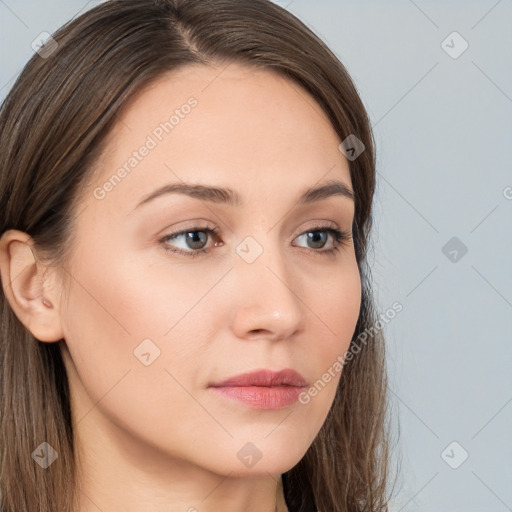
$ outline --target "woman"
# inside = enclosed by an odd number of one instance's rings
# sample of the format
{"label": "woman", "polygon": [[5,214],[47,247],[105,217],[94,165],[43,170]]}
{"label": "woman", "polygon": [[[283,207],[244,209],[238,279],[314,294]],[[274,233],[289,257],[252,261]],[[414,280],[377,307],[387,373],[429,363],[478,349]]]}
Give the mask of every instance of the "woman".
{"label": "woman", "polygon": [[320,39],[290,13],[266,0],[124,0],[104,2],[61,28],[28,62],[0,111],[0,201],[1,211],[0,272],[2,282],[1,459],[2,508],[5,512],[40,511],[319,511],[387,511],[388,434],[385,422],[387,398],[383,340],[378,331],[366,261],[375,181],[374,145],[367,114],[347,71]]}

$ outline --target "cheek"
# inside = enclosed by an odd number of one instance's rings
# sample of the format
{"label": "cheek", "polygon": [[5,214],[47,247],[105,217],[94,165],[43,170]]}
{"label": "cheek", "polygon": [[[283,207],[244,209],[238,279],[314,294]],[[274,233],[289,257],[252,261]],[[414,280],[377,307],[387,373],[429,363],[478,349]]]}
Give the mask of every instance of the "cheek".
{"label": "cheek", "polygon": [[317,308],[318,315],[330,335],[330,343],[326,344],[325,354],[332,358],[334,350],[335,357],[347,349],[354,334],[360,310],[361,300],[361,283],[357,265],[354,258],[353,263],[343,268],[336,274],[326,281],[323,289],[317,292],[314,302]]}
{"label": "cheek", "polygon": [[[192,316],[195,325],[191,326],[187,311],[198,299],[199,290],[187,286],[183,287],[185,298],[175,297],[173,292],[179,288],[177,284],[152,281],[141,269],[147,268],[144,264],[118,260],[110,266],[105,257],[100,265],[89,265],[75,271],[75,280],[69,292],[67,305],[63,318],[66,344],[71,355],[68,370],[76,420],[82,427],[91,429],[105,418],[136,437],[143,438],[150,444],[158,444],[159,439],[179,439],[167,447],[170,451],[181,444],[185,447],[187,439],[198,427],[193,420],[203,411],[197,401],[186,392],[197,378],[199,366],[197,360],[198,341],[204,344],[205,334],[197,330],[199,319]],[[196,335],[192,339],[186,325]],[[179,343],[190,338],[192,343]]]}
{"label": "cheek", "polygon": [[122,378],[117,394],[122,402],[121,389],[125,392],[125,403],[133,403],[129,396],[154,396],[154,390],[174,389],[176,384],[165,370],[168,369],[182,383],[194,382],[198,372],[197,356],[210,337],[210,324],[205,317],[214,315],[216,310],[205,297],[219,279],[219,271],[200,277],[162,264],[162,257],[145,259],[119,255],[106,241],[101,248],[91,240],[89,244],[82,244],[82,249],[73,263],[71,285],[62,318],[66,342],[79,378],[93,402],[98,401]]}
{"label": "cheek", "polygon": [[315,306],[312,310],[311,323],[318,327],[318,336],[320,340],[315,346],[315,351],[306,350],[311,367],[317,370],[311,387],[306,390],[299,402],[303,405],[308,405],[313,408],[315,412],[325,417],[334,399],[337,387],[343,371],[343,361],[354,335],[360,310],[361,294],[361,282],[355,258],[353,265],[343,269],[326,282],[324,289],[312,296],[310,300]]}
{"label": "cheek", "polygon": [[209,276],[203,273],[199,276],[187,269],[183,269],[176,265],[172,267],[164,265],[165,260],[162,256],[142,257],[138,258],[130,254],[123,256],[116,256],[115,251],[105,247],[95,249],[93,245],[73,266],[73,276],[75,277],[69,299],[67,317],[71,319],[75,332],[78,327],[85,335],[85,331],[95,334],[91,340],[108,337],[110,345],[120,345],[125,351],[133,344],[146,338],[160,339],[172,331],[177,325],[187,321],[186,317],[218,279],[218,272]]}

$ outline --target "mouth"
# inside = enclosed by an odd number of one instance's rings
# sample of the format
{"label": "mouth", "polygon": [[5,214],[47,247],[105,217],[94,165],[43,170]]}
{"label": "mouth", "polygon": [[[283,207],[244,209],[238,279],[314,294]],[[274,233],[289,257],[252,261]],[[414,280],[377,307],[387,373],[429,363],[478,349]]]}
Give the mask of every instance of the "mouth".
{"label": "mouth", "polygon": [[299,394],[306,389],[307,383],[303,376],[294,370],[287,369],[276,372],[265,369],[238,375],[217,383],[210,384],[209,388],[215,393],[225,398],[242,402],[252,408],[272,410],[287,407],[298,401]]}

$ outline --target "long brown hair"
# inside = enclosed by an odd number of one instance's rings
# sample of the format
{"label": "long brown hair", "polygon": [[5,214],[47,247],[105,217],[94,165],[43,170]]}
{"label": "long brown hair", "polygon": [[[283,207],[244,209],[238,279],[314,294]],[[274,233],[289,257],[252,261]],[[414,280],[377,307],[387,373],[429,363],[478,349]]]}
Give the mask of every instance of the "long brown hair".
{"label": "long brown hair", "polygon": [[[353,358],[345,362],[333,405],[317,437],[298,464],[282,475],[286,498],[292,511],[308,511],[312,503],[321,512],[387,511],[390,433],[387,422],[388,400],[383,337],[379,329],[372,328],[377,322],[367,260],[376,171],[374,141],[367,113],[346,68],[318,37],[291,13],[267,0],[111,0],[97,6],[57,30],[52,41],[30,59],[2,105],[0,112],[0,232],[16,228],[30,235],[40,256],[52,266],[64,264],[72,239],[76,201],[105,145],[106,137],[131,97],[164,74],[190,64],[227,64],[235,62],[272,70],[295,82],[311,94],[327,114],[341,141],[353,133],[366,148],[349,166],[356,199],[353,238],[363,289],[361,309],[350,350],[361,332],[368,335]],[[76,465],[68,382],[58,343],[39,343],[18,319],[1,293],[0,382],[0,471],[1,503],[4,512],[70,512],[75,504]],[[30,456],[41,442],[47,442],[58,452],[58,461],[43,471]]]}

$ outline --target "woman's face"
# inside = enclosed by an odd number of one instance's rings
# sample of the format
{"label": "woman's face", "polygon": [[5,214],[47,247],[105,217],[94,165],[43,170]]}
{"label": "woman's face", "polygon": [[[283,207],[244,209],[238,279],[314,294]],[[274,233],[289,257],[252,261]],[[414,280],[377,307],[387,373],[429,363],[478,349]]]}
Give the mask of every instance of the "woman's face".
{"label": "woman's face", "polygon": [[[231,64],[224,70],[195,65],[165,76],[136,98],[118,120],[92,181],[83,192],[77,208],[76,236],[67,269],[72,278],[60,313],[65,337],[64,356],[70,382],[78,439],[99,428],[127,453],[132,447],[144,447],[143,453],[191,463],[220,474],[283,474],[300,460],[321,428],[333,401],[341,372],[331,369],[348,348],[358,318],[361,295],[360,280],[352,240],[338,242],[330,229],[351,232],[354,213],[354,200],[342,194],[316,195],[308,201],[298,201],[307,189],[337,181],[352,189],[348,163],[338,148],[340,140],[320,107],[303,89],[272,73]],[[278,401],[261,402],[261,395],[252,395],[255,401],[235,399],[209,385],[252,370],[267,369],[277,371],[288,368],[298,371],[306,380],[306,391],[328,371],[334,376],[306,401],[279,402],[283,389],[271,391]],[[176,190],[149,197],[163,187],[188,184],[206,187],[191,194]],[[239,201],[227,201],[227,193],[208,191],[207,187],[230,189]]]}

